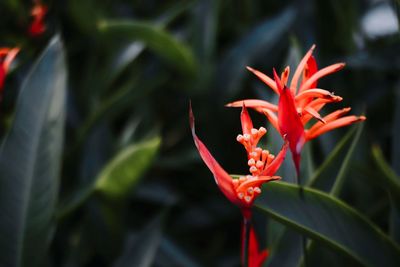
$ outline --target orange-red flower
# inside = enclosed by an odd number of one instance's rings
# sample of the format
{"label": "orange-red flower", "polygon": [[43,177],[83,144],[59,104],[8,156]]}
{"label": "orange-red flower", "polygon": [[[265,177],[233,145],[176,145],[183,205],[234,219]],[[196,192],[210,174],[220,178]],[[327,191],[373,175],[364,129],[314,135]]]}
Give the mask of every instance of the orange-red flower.
{"label": "orange-red flower", "polygon": [[[249,267],[260,267],[267,257],[269,251],[265,250],[260,251],[256,235],[251,222],[251,207],[255,199],[261,192],[261,185],[267,182],[280,179],[280,176],[274,176],[285,158],[288,143],[286,142],[276,157],[265,150],[257,146],[259,141],[266,134],[266,130],[263,126],[258,129],[253,128],[253,123],[245,106],[243,104],[241,115],[242,134],[237,135],[237,141],[243,145],[247,153],[247,163],[249,167],[250,175],[242,176],[237,179],[233,179],[219,164],[214,158],[201,140],[197,136],[195,132],[194,117],[191,106],[189,110],[190,125],[194,141],[201,157],[212,173],[216,183],[225,196],[233,203],[240,208],[244,219],[242,226],[242,260],[243,262],[247,253],[247,262]],[[245,243],[248,239],[248,244]]]}
{"label": "orange-red flower", "polygon": [[45,32],[46,28],[46,26],[44,22],[44,19],[46,15],[48,9],[46,5],[42,4],[40,0],[36,0],[33,7],[31,11],[32,21],[30,25],[28,30],[29,34],[33,37],[36,37],[41,35]]}
{"label": "orange-red flower", "polygon": [[[320,78],[340,70],[346,65],[343,63],[337,63],[318,70],[316,62],[312,55],[315,45],[313,45],[300,62],[293,76],[289,86],[288,81],[290,70],[287,66],[280,77],[274,72],[274,80],[259,71],[249,67],[246,68],[253,73],[276,93],[279,97],[278,106],[266,101],[255,99],[248,99],[230,103],[226,106],[235,107],[239,107],[244,104],[248,107],[250,107],[265,115],[274,127],[279,131],[281,135],[287,138],[296,168],[298,174],[299,173],[301,149],[306,142],[328,131],[357,122],[365,120],[365,116],[342,116],[350,111],[350,108],[344,108],[333,112],[323,117],[319,112],[328,103],[343,101],[342,98],[326,90],[317,88],[317,82]],[[306,124],[313,118],[318,121],[311,127],[305,130]],[[301,83],[299,84],[300,76],[302,76]]]}
{"label": "orange-red flower", "polygon": [[270,154],[268,150],[264,150],[257,146],[260,139],[266,133],[266,129],[262,127],[258,129],[253,128],[253,124],[245,106],[243,106],[241,114],[241,121],[243,133],[237,136],[237,141],[245,147],[247,154],[247,163],[249,167],[250,175],[242,176],[238,179],[233,179],[219,164],[214,158],[201,140],[197,136],[195,132],[194,117],[191,107],[189,112],[191,129],[194,141],[201,157],[212,173],[219,188],[230,201],[240,207],[245,217],[248,211],[255,199],[261,192],[261,185],[267,182],[280,179],[280,177],[274,175],[284,160],[286,154],[287,144],[285,144],[277,156]]}
{"label": "orange-red flower", "polygon": [[2,91],[4,84],[5,78],[9,70],[11,64],[14,59],[18,53],[19,52],[19,48],[11,48],[13,49],[7,48],[0,48],[0,92]]}

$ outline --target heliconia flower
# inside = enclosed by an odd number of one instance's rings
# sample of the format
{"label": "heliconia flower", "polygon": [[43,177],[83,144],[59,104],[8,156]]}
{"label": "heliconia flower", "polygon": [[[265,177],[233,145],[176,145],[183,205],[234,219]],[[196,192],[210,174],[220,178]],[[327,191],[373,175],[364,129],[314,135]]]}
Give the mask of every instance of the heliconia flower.
{"label": "heliconia flower", "polygon": [[262,250],[260,251],[259,247],[259,243],[258,243],[256,234],[254,229],[251,225],[249,235],[248,261],[248,267],[258,267],[262,266],[262,265],[267,258],[269,253],[267,249]]}
{"label": "heliconia flower", "polygon": [[201,140],[197,136],[195,132],[194,116],[191,107],[189,111],[190,125],[194,141],[201,157],[212,173],[216,183],[225,196],[233,203],[241,208],[242,212],[245,217],[250,217],[249,209],[252,205],[255,199],[261,192],[261,184],[280,179],[280,176],[274,176],[282,163],[286,154],[287,145],[286,142],[277,156],[270,154],[268,150],[264,150],[257,145],[262,136],[266,134],[266,129],[262,127],[258,129],[253,128],[253,124],[245,106],[242,106],[241,121],[243,133],[237,136],[237,141],[245,147],[247,154],[247,163],[249,167],[250,175],[242,176],[238,179],[233,179],[220,165],[214,158]]}
{"label": "heliconia flower", "polygon": [[[328,131],[354,123],[365,120],[366,116],[343,116],[350,111],[350,108],[344,108],[323,116],[318,112],[328,103],[338,102],[342,101],[342,97],[334,95],[335,94],[326,90],[317,88],[317,82],[320,78],[340,70],[346,65],[343,63],[337,63],[319,70],[315,60],[312,55],[315,45],[313,45],[303,58],[296,69],[289,86],[288,81],[290,72],[290,68],[286,67],[280,77],[274,72],[274,79],[271,78],[259,71],[249,67],[246,68],[256,75],[262,81],[272,89],[279,97],[278,105],[266,101],[255,99],[248,99],[237,101],[227,104],[230,107],[240,107],[244,104],[248,107],[252,108],[265,115],[271,123],[288,141],[297,173],[299,174],[301,152],[305,143]],[[306,124],[313,118],[318,121],[311,127],[305,130]],[[300,76],[302,76],[301,83],[299,84]]]}
{"label": "heliconia flower", "polygon": [[32,21],[30,25],[28,30],[29,34],[33,37],[36,37],[41,35],[45,32],[46,28],[46,26],[44,22],[44,19],[48,10],[47,6],[43,4],[42,4],[40,0],[36,0],[33,7],[31,11]]}
{"label": "heliconia flower", "polygon": [[7,74],[9,71],[10,66],[12,62],[18,53],[19,52],[19,48],[11,48],[13,49],[7,48],[0,48],[0,92],[2,91],[4,84],[5,78]]}

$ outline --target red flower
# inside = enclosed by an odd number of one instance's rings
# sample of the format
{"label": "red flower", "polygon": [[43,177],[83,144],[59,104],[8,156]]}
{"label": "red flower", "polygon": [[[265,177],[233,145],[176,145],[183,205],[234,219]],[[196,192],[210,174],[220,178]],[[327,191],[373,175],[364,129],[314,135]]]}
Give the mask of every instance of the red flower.
{"label": "red flower", "polygon": [[[274,127],[279,131],[281,135],[287,138],[296,168],[298,175],[300,164],[300,156],[304,143],[328,131],[351,124],[356,122],[366,120],[365,116],[342,116],[349,112],[350,108],[341,109],[322,117],[319,112],[327,103],[338,102],[343,99],[326,90],[317,88],[317,81],[322,77],[340,70],[345,66],[344,62],[331,65],[322,69],[318,70],[316,62],[312,55],[315,45],[313,45],[300,62],[291,80],[290,87],[288,84],[290,70],[287,66],[279,78],[274,69],[274,80],[257,70],[247,67],[248,70],[252,72],[261,80],[271,88],[279,97],[278,105],[273,104],[266,101],[255,99],[248,99],[234,102],[226,105],[232,107],[239,107],[244,104],[248,107],[250,107],[265,115]],[[305,130],[305,125],[314,117],[318,121],[311,127]],[[302,75],[302,80],[299,86],[300,75]]]}
{"label": "red flower", "polygon": [[33,37],[36,37],[41,35],[45,32],[46,28],[46,26],[44,22],[44,19],[48,9],[46,5],[42,4],[40,0],[36,0],[34,6],[31,11],[31,15],[33,18],[28,30],[29,34]]}
{"label": "red flower", "polygon": [[266,133],[266,129],[262,127],[258,129],[253,128],[253,124],[245,106],[243,106],[241,114],[241,121],[243,134],[238,134],[237,141],[245,147],[248,157],[249,170],[252,175],[243,176],[238,179],[233,179],[219,164],[214,158],[201,140],[197,136],[195,132],[194,117],[191,107],[189,111],[190,119],[190,124],[194,141],[201,157],[214,176],[216,183],[227,198],[233,203],[241,208],[244,215],[246,217],[249,209],[257,196],[261,193],[261,185],[267,182],[280,179],[280,176],[274,176],[284,159],[286,153],[287,145],[286,143],[277,156],[275,156],[257,146],[260,139]]}
{"label": "red flower", "polygon": [[7,48],[0,48],[0,92],[2,91],[4,84],[5,78],[9,70],[11,64],[14,59],[18,53],[19,52],[19,48],[11,48],[13,49]]}
{"label": "red flower", "polygon": [[[197,136],[195,132],[194,116],[190,105],[189,111],[190,125],[194,141],[201,157],[214,176],[215,182],[223,193],[229,200],[240,208],[243,216],[242,233],[242,261],[244,262],[244,255],[247,248],[247,261],[249,267],[260,267],[266,258],[268,254],[267,250],[259,251],[259,247],[251,221],[251,207],[255,199],[261,192],[261,185],[267,182],[280,179],[280,176],[274,176],[285,158],[286,152],[288,145],[286,141],[281,150],[276,157],[267,151],[257,146],[259,141],[266,133],[266,129],[262,127],[258,129],[253,128],[253,124],[251,119],[245,106],[243,104],[241,115],[242,134],[237,135],[237,141],[243,145],[247,153],[247,162],[251,175],[242,176],[238,179],[233,179],[219,164],[214,158],[201,140]],[[247,246],[245,240],[248,240],[248,248]]]}

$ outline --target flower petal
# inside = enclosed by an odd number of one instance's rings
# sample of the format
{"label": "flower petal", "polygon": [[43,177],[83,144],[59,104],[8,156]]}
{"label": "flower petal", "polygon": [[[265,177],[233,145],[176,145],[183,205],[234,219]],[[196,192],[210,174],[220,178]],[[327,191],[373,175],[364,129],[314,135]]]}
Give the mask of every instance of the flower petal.
{"label": "flower petal", "polygon": [[266,101],[261,100],[257,99],[244,99],[246,100],[242,100],[233,102],[226,104],[227,107],[242,107],[244,103],[247,106],[245,107],[256,109],[258,112],[263,113],[262,109],[269,109],[276,112],[278,111],[278,109],[277,105],[275,105]]}
{"label": "flower petal", "polygon": [[202,159],[212,173],[214,177],[216,183],[225,196],[233,203],[237,205],[240,203],[236,196],[236,192],[233,187],[232,183],[232,179],[230,175],[224,170],[214,158],[211,154],[207,148],[203,143],[197,136],[195,132],[195,120],[192,109],[190,104],[189,111],[189,120],[192,134],[194,142]]}
{"label": "flower petal", "polygon": [[268,76],[263,73],[248,66],[246,68],[254,74],[262,81],[272,89],[275,93],[279,95],[279,92],[277,87],[276,84],[273,79],[272,79]]}
{"label": "flower petal", "polygon": [[243,101],[243,104],[240,119],[241,117],[241,123],[243,134],[251,134],[251,131],[253,127],[253,124],[250,116],[244,103]]}
{"label": "flower petal", "polygon": [[[311,55],[308,60],[303,72],[303,76],[302,83],[303,84],[313,75],[318,71],[318,67],[315,58]],[[317,86],[317,81],[315,81],[311,86],[310,84],[310,88],[316,88]]]}
{"label": "flower petal", "polygon": [[323,123],[327,123],[326,122],[316,110],[311,107],[307,106],[303,109],[306,113],[310,114],[310,115],[318,120]]}
{"label": "flower petal", "polygon": [[296,95],[296,91],[298,84],[299,79],[301,74],[313,52],[316,46],[315,47],[315,43],[309,50],[300,62],[298,66],[295,71],[295,72],[291,81],[290,87],[293,94],[294,95]]}
{"label": "flower petal", "polygon": [[290,74],[290,68],[291,67],[287,66],[284,71],[281,75],[281,80],[284,85],[287,85],[288,78]]}
{"label": "flower petal", "polygon": [[328,91],[323,89],[313,88],[314,89],[309,89],[299,93],[295,96],[296,103],[297,102],[304,100],[306,100],[309,98],[323,98],[327,99],[338,100],[342,98],[338,96],[337,96],[332,93]]}
{"label": "flower petal", "polygon": [[299,174],[300,166],[300,157],[301,151],[305,142],[305,137],[304,128],[299,115],[298,115],[293,96],[291,91],[286,87],[284,87],[280,95],[278,107],[278,119],[280,131],[281,135],[286,137],[289,143],[290,151],[291,149],[293,160],[297,171]]}
{"label": "flower petal", "polygon": [[277,172],[284,160],[285,159],[288,146],[288,142],[286,140],[279,153],[261,174],[263,176],[273,176]]}
{"label": "flower petal", "polygon": [[3,64],[4,71],[7,73],[12,62],[20,50],[19,48],[12,48],[14,49],[10,49],[4,59]]}
{"label": "flower petal", "polygon": [[301,92],[310,88],[312,88],[311,86],[321,78],[325,76],[338,71],[344,68],[345,64],[343,63],[337,63],[332,65],[331,65],[322,69],[318,71],[313,75],[304,83],[301,86],[299,91],[297,92]]}
{"label": "flower petal", "polygon": [[279,132],[280,132],[279,126],[278,119],[275,113],[271,111],[268,109],[262,109],[262,110],[264,114],[275,129]]}
{"label": "flower petal", "polygon": [[337,128],[349,125],[350,124],[357,122],[363,121],[367,118],[364,116],[357,116],[351,115],[353,116],[346,116],[332,121],[325,124],[313,131],[307,132],[307,140],[310,140],[322,134]]}

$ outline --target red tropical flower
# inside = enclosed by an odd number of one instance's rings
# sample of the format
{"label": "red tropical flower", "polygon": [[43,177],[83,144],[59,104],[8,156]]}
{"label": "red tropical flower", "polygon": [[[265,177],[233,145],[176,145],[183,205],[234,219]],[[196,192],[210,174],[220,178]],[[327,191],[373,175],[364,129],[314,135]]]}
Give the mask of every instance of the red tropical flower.
{"label": "red tropical flower", "polygon": [[[195,132],[194,116],[190,105],[189,111],[190,125],[194,141],[201,157],[214,176],[215,182],[223,193],[229,200],[240,208],[244,219],[242,226],[242,261],[244,261],[247,248],[247,262],[249,267],[260,267],[266,258],[268,254],[267,250],[259,251],[259,247],[255,232],[251,222],[251,207],[255,199],[261,192],[261,184],[280,179],[280,176],[274,176],[285,158],[288,143],[286,142],[276,157],[265,150],[257,146],[259,141],[266,134],[266,130],[263,126],[258,129],[253,128],[253,123],[245,106],[243,104],[241,115],[242,134],[237,135],[237,141],[243,145],[247,153],[247,163],[249,167],[250,175],[242,176],[238,179],[233,179],[219,164],[214,158],[201,140],[197,136]],[[245,240],[248,240],[248,248],[247,246]]]}
{"label": "red tropical flower", "polygon": [[[266,101],[255,99],[249,99],[233,102],[226,105],[230,107],[239,107],[244,104],[248,107],[252,108],[265,115],[274,127],[279,131],[282,136],[286,136],[288,141],[297,172],[299,174],[300,160],[300,156],[304,143],[328,131],[354,123],[365,120],[366,116],[342,116],[350,111],[350,108],[346,108],[335,111],[323,117],[319,112],[327,103],[338,102],[343,99],[326,90],[317,88],[317,82],[320,78],[340,70],[346,65],[343,63],[337,63],[318,70],[316,62],[312,55],[315,45],[313,45],[300,62],[291,80],[290,86],[288,80],[290,72],[289,67],[286,67],[280,78],[274,70],[274,80],[259,71],[249,67],[246,68],[252,72],[261,80],[271,88],[279,97],[278,106]],[[313,118],[318,121],[311,127],[305,130],[306,124]],[[299,86],[300,76],[302,76],[301,82]]]}
{"label": "red tropical flower", "polygon": [[28,30],[29,34],[33,37],[36,37],[41,35],[45,32],[46,28],[46,26],[44,22],[44,19],[47,13],[48,9],[46,5],[42,4],[40,0],[36,0],[33,7],[31,11],[32,21],[30,25]]}
{"label": "red tropical flower", "polygon": [[5,78],[9,70],[11,64],[14,59],[18,53],[19,52],[19,48],[11,48],[13,49],[7,48],[0,48],[0,92],[2,91],[4,84]]}
{"label": "red tropical flower", "polygon": [[258,129],[253,128],[253,124],[245,106],[243,106],[241,114],[241,121],[243,133],[237,136],[237,141],[245,147],[248,157],[247,162],[251,175],[243,176],[238,179],[233,179],[219,164],[214,158],[201,140],[197,136],[195,132],[194,117],[191,107],[189,112],[191,129],[194,141],[201,157],[214,176],[216,182],[220,189],[231,202],[240,207],[245,214],[251,206],[256,198],[261,192],[261,185],[267,182],[280,179],[280,177],[274,175],[282,163],[286,154],[287,144],[285,144],[277,156],[270,154],[268,150],[264,150],[257,145],[262,136],[266,134],[266,130],[263,126]]}

